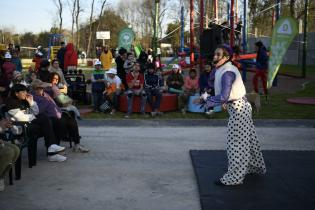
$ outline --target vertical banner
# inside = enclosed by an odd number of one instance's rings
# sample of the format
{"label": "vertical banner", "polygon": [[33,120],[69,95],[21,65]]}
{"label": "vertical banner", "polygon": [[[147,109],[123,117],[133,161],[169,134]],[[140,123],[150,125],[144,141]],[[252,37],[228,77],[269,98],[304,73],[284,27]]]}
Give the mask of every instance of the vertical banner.
{"label": "vertical banner", "polygon": [[120,30],[119,37],[119,41],[118,46],[119,44],[118,48],[121,48],[122,47],[128,50],[129,51],[133,42],[135,37],[134,33],[131,28],[124,28],[121,32]]}
{"label": "vertical banner", "polygon": [[274,79],[282,62],[284,56],[288,48],[295,37],[298,31],[297,23],[295,19],[291,17],[283,17],[278,20],[273,30],[272,36],[271,51],[271,55],[269,59],[268,71],[268,75],[267,88],[271,88]]}

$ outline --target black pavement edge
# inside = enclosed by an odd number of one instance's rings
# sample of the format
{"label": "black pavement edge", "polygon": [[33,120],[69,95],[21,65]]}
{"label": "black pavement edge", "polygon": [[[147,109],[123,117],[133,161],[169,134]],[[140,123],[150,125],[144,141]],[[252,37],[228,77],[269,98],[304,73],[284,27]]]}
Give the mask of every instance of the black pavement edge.
{"label": "black pavement edge", "polygon": [[[79,126],[88,127],[108,126],[131,127],[151,127],[156,126],[160,127],[167,126],[179,126],[186,127],[201,126],[205,126],[218,127],[227,126],[227,119],[172,119],[162,120],[156,119],[152,120],[130,119],[86,119],[78,121]],[[315,128],[315,119],[284,119],[286,120],[280,119],[255,119],[254,122],[255,126],[260,127],[302,127]]]}

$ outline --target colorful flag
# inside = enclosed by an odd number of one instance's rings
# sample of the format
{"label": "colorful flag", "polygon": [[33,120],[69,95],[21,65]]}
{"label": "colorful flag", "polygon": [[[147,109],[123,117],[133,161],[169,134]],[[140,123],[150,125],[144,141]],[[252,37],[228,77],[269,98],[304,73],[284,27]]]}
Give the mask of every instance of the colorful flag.
{"label": "colorful flag", "polygon": [[122,47],[128,50],[129,51],[133,42],[135,37],[134,33],[131,28],[124,28],[121,32],[120,30],[119,37],[119,46],[117,47],[121,48]]}
{"label": "colorful flag", "polygon": [[271,88],[274,79],[282,62],[284,56],[288,48],[295,37],[298,31],[297,27],[297,23],[295,19],[291,17],[282,17],[277,21],[275,26],[273,30],[272,40],[271,47],[271,54],[269,59],[268,74],[267,88]]}

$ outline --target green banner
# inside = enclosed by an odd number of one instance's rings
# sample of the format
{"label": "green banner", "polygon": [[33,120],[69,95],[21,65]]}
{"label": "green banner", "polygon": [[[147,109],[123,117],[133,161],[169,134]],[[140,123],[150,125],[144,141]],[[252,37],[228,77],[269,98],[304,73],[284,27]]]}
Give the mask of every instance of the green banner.
{"label": "green banner", "polygon": [[133,42],[135,37],[134,33],[131,28],[124,28],[121,32],[120,30],[119,37],[119,46],[117,47],[121,48],[122,47],[128,50],[129,51]]}
{"label": "green banner", "polygon": [[282,62],[284,56],[288,48],[295,37],[298,31],[297,27],[297,23],[295,19],[290,17],[283,17],[278,20],[273,30],[271,48],[271,54],[269,59],[268,78],[267,84],[267,88],[271,88],[274,79]]}

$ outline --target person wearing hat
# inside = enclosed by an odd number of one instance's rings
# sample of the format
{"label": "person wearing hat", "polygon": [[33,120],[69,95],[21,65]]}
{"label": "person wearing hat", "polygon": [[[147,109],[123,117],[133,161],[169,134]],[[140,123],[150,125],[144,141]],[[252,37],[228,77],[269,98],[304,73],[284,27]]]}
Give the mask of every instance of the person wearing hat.
{"label": "person wearing hat", "polygon": [[245,97],[246,91],[240,72],[238,70],[230,61],[232,57],[232,53],[230,48],[226,46],[219,46],[215,51],[213,62],[215,66],[215,78],[211,86],[214,86],[215,96],[211,96],[206,93],[201,95],[199,103],[205,104],[206,108],[222,105],[228,111],[229,115],[227,139],[228,170],[220,179],[215,182],[216,185],[239,185],[243,183],[246,175],[251,173],[266,174],[266,168],[252,118],[252,107]]}
{"label": "person wearing hat", "polygon": [[58,144],[65,136],[65,134],[69,133],[70,138],[74,141],[75,145],[73,149],[75,153],[76,152],[89,152],[89,149],[80,144],[80,139],[78,127],[76,120],[68,113],[62,111],[60,107],[56,104],[52,97],[44,91],[45,88],[50,87],[50,84],[43,82],[39,79],[35,79],[32,83],[32,89],[31,93],[34,99],[38,106],[39,114],[43,114],[49,117],[52,123],[56,138]]}
{"label": "person wearing hat", "polygon": [[11,88],[16,84],[22,84],[26,86],[30,85],[24,80],[22,73],[21,75],[21,72],[15,71],[14,70],[13,77],[13,78],[9,86]]}
{"label": "person wearing hat", "polygon": [[40,70],[41,66],[41,62],[44,58],[44,54],[41,50],[41,46],[38,46],[37,51],[36,49],[35,54],[32,61],[33,62],[35,63],[35,70],[36,72]]}
{"label": "person wearing hat", "polygon": [[102,64],[104,70],[106,71],[110,69],[112,64],[112,61],[113,57],[108,45],[105,45],[103,48],[102,52],[100,56],[100,60]]}
{"label": "person wearing hat", "polygon": [[113,107],[110,113],[112,115],[118,110],[119,104],[119,96],[122,92],[124,88],[121,80],[117,75],[117,70],[114,68],[110,68],[106,73],[106,78],[105,76],[106,84],[106,88],[104,92],[105,97],[109,99]]}
{"label": "person wearing hat", "polygon": [[99,108],[103,103],[104,101],[103,93],[105,89],[106,85],[105,84],[106,80],[105,79],[105,73],[102,69],[102,65],[101,61],[97,60],[96,60],[94,65],[95,67],[95,68],[92,73],[91,77],[92,87],[92,94],[94,107],[94,111],[96,112],[100,111]]}
{"label": "person wearing hat", "polygon": [[6,98],[8,96],[9,92],[9,86],[13,78],[13,74],[16,69],[16,67],[12,62],[11,64],[11,59],[12,57],[10,53],[8,52],[4,55],[5,61],[1,68],[0,85],[2,88],[3,86],[3,90],[1,93],[2,98]]}
{"label": "person wearing hat", "polygon": [[[147,70],[145,74],[144,75],[144,89],[147,96],[147,100],[152,109],[151,116],[154,117],[161,114],[159,110],[162,98],[163,86],[163,79],[159,75],[155,73],[155,66],[152,62],[147,65]],[[153,96],[155,96],[155,100],[153,103]]]}
{"label": "person wearing hat", "polygon": [[172,72],[168,77],[166,83],[168,87],[168,91],[171,93],[173,93],[178,94],[178,95],[183,93],[183,91],[182,86],[184,85],[184,81],[183,77],[180,72],[180,66],[177,64],[173,64],[172,68]]}
{"label": "person wearing hat", "polygon": [[257,51],[256,62],[256,68],[255,75],[253,78],[253,83],[254,91],[257,93],[259,93],[258,86],[259,78],[261,79],[264,93],[266,95],[268,94],[267,87],[267,80],[268,62],[268,56],[266,48],[261,41],[259,41],[255,43],[256,53]]}
{"label": "person wearing hat", "polygon": [[[37,103],[33,100],[33,96],[27,93],[27,87],[21,84],[17,84],[12,87],[10,92],[10,96],[5,103],[6,110],[12,121],[18,121],[29,122],[28,129],[28,135],[31,141],[36,141],[37,136],[44,136],[45,143],[46,149],[47,147],[48,160],[52,162],[63,162],[67,158],[57,153],[65,151],[65,147],[58,146],[54,132],[52,123],[50,119],[44,114],[39,113],[39,109]],[[31,85],[34,86],[44,88],[47,84],[36,82]]]}

